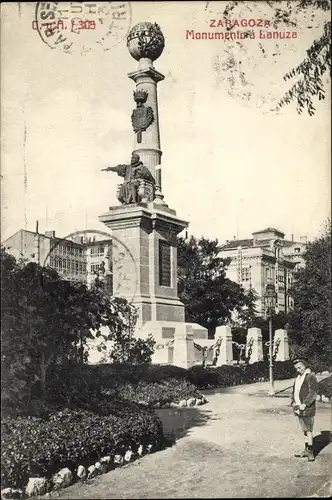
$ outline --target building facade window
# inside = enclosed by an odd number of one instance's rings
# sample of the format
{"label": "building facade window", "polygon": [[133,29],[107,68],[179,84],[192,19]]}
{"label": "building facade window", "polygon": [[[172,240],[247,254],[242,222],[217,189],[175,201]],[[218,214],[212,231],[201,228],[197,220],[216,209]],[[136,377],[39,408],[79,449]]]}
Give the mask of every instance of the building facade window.
{"label": "building facade window", "polygon": [[90,269],[91,273],[98,273],[100,268],[100,264],[91,264]]}
{"label": "building facade window", "polygon": [[242,268],[241,279],[243,281],[250,281],[250,276],[251,268],[249,267],[244,267]]}
{"label": "building facade window", "polygon": [[95,246],[91,247],[90,251],[90,255],[93,256],[104,256],[105,248],[105,246],[103,245],[98,245],[100,246]]}

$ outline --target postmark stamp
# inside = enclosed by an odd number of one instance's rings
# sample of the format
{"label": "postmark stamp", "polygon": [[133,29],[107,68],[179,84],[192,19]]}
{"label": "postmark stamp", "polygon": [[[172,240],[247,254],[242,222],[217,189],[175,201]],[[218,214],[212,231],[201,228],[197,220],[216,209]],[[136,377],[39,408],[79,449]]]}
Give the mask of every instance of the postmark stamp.
{"label": "postmark stamp", "polygon": [[137,264],[131,252],[126,245],[117,238],[105,232],[98,230],[82,230],[70,234],[63,238],[50,238],[48,250],[44,254],[40,264],[44,266],[49,266],[53,268],[63,277],[72,281],[81,282],[91,285],[97,278],[110,295],[125,298],[130,304],[134,301],[138,287],[138,275]]}
{"label": "postmark stamp", "polygon": [[107,51],[120,42],[126,37],[131,27],[131,5],[129,1],[117,2],[92,2],[88,1],[74,2],[63,2],[49,1],[49,2],[36,2],[35,14],[32,23],[32,30],[36,31],[44,43],[51,49],[59,49],[67,53],[84,55],[96,49]]}

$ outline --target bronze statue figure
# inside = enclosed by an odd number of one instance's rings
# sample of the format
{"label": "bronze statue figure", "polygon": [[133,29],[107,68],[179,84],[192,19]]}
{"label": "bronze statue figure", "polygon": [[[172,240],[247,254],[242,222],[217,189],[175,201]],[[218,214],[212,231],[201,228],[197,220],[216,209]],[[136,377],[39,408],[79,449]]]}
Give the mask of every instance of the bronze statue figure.
{"label": "bronze statue figure", "polygon": [[141,181],[145,181],[152,189],[152,198],[147,201],[153,201],[155,180],[148,168],[143,165],[138,154],[132,153],[131,161],[129,165],[121,164],[113,167],[109,166],[101,171],[110,171],[115,172],[120,176],[124,178],[124,182],[120,187],[118,194],[119,201],[124,204],[136,203],[142,201],[142,193],[140,193]]}

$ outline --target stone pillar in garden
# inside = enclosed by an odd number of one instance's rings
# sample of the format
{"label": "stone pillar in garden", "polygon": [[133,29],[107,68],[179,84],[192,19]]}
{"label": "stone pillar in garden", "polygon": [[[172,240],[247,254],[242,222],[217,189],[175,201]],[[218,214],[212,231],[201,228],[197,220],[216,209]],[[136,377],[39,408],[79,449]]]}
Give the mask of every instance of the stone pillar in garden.
{"label": "stone pillar in garden", "polygon": [[[250,354],[249,363],[251,364],[259,361],[263,361],[263,346],[261,328],[248,328],[247,334],[246,347],[246,358]],[[251,350],[251,355],[250,352]]]}
{"label": "stone pillar in garden", "polygon": [[278,361],[284,361],[289,360],[289,350],[288,337],[287,330],[283,329],[279,329],[275,331],[273,346],[273,350],[274,348],[275,350],[277,342],[279,344],[278,347],[277,354],[275,360]]}
{"label": "stone pillar in garden", "polygon": [[176,325],[174,336],[173,362],[172,364],[186,369],[196,364],[196,360],[193,337],[193,330],[192,326],[184,323],[180,323]]}
{"label": "stone pillar in garden", "polygon": [[216,366],[219,366],[227,364],[233,364],[232,336],[232,332],[230,326],[220,326],[216,328],[215,339],[216,343],[219,339],[221,340],[220,351],[216,364]]}

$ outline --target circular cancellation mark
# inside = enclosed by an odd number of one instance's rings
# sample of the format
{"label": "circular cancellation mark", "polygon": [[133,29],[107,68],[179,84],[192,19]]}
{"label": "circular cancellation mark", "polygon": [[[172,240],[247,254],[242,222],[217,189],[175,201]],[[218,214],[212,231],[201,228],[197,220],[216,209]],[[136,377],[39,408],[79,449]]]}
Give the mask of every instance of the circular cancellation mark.
{"label": "circular cancellation mark", "polygon": [[35,10],[35,18],[32,22],[32,29],[37,31],[42,41],[52,49],[60,49],[67,53],[76,53],[87,54],[95,48],[105,51],[109,50],[126,37],[131,27],[131,2],[85,2],[37,2]]}
{"label": "circular cancellation mark", "polygon": [[[113,282],[113,296],[122,297],[126,298],[129,303],[133,302],[138,290],[138,273],[137,264],[131,252],[126,245],[117,238],[105,232],[98,230],[83,230],[74,232],[63,238],[54,238],[49,251],[44,258],[43,266],[55,267],[59,272],[58,266],[54,263],[66,260],[67,279],[71,279],[70,275],[73,271],[68,271],[68,264],[75,267],[74,271],[76,272],[76,265],[80,259],[74,255],[67,255],[73,245],[78,247],[84,244],[85,250],[89,250],[89,254],[85,253],[87,269],[86,278],[93,273],[92,270],[101,265],[101,268],[106,269],[111,265],[111,271]],[[98,247],[108,247],[111,246],[111,250],[106,250],[101,257]],[[91,251],[94,247],[97,251]]]}

